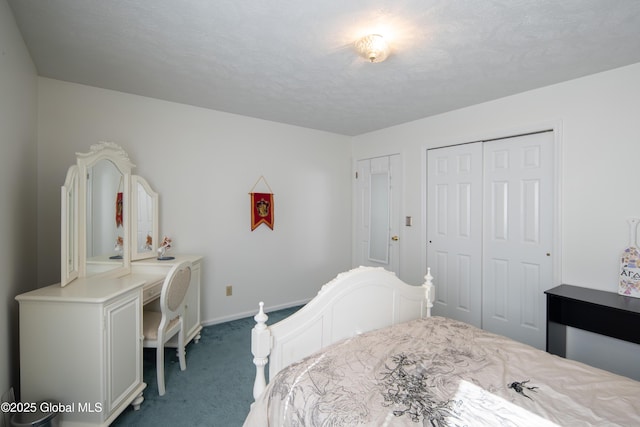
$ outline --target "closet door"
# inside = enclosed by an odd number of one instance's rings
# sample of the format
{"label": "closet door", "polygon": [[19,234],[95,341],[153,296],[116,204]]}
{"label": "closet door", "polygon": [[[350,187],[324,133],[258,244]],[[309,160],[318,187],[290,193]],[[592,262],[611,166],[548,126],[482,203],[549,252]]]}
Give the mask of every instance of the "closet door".
{"label": "closet door", "polygon": [[541,349],[545,349],[546,329],[545,321],[546,307],[544,291],[553,286],[553,266],[551,252],[553,245],[554,180],[553,173],[553,131],[428,150],[427,155],[427,261],[435,278],[436,298],[433,310],[434,314],[454,318],[531,345]]}
{"label": "closet door", "polygon": [[483,296],[483,328],[529,344],[541,349],[545,348],[546,327],[545,322],[546,309],[544,291],[552,286],[553,192],[553,131],[484,142],[484,183]]}
{"label": "closet door", "polygon": [[428,182],[427,197],[427,223],[428,235],[427,260],[435,278],[436,298],[433,309],[433,314],[458,319],[481,328],[482,251],[482,143],[478,142],[430,150],[427,153]]}

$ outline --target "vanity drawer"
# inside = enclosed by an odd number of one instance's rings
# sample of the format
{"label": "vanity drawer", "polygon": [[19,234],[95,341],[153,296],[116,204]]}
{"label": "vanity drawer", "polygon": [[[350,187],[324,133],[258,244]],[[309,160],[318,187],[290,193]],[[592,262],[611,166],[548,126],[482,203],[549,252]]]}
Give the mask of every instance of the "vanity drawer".
{"label": "vanity drawer", "polygon": [[161,293],[164,280],[158,280],[158,281],[145,285],[143,289],[143,305],[148,303],[159,297]]}

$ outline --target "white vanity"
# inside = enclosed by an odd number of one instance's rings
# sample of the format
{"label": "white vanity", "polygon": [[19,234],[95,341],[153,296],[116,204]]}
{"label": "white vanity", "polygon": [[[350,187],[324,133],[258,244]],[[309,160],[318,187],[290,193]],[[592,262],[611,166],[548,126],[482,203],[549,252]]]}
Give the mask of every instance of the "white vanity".
{"label": "white vanity", "polygon": [[21,401],[56,400],[66,409],[59,417],[62,426],[108,425],[130,404],[137,408],[142,403],[145,384],[142,377],[142,307],[153,308],[157,301],[165,276],[173,265],[187,259],[193,263],[190,288],[186,300],[187,341],[200,339],[200,284],[202,257],[195,255],[176,255],[173,260],[157,260],[158,228],[158,196],[141,177],[131,175],[132,165],[126,153],[114,143],[100,143],[91,147],[91,153],[78,153],[77,164],[70,168],[62,191],[61,282],[16,296],[19,302]]}

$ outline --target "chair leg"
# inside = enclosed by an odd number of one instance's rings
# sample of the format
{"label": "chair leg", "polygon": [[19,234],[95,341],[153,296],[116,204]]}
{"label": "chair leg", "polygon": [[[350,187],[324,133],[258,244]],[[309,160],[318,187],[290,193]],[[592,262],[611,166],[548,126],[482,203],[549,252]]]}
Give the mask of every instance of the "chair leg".
{"label": "chair leg", "polygon": [[177,348],[180,367],[182,371],[186,370],[186,360],[185,353],[184,336],[182,328],[179,333],[178,336],[178,350]]}
{"label": "chair leg", "polygon": [[158,391],[160,396],[164,396],[165,392],[164,365],[164,345],[159,345],[156,350],[156,365],[157,375]]}

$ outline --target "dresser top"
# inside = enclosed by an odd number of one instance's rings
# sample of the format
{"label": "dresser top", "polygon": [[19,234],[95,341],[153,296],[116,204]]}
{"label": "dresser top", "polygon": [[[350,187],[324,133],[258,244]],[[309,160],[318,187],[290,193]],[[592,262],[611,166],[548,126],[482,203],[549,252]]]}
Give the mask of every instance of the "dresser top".
{"label": "dresser top", "polygon": [[59,283],[21,294],[16,297],[19,302],[32,301],[42,301],[98,303],[103,303],[137,288],[141,288],[152,285],[160,281],[164,280],[165,275],[161,274],[130,274],[120,277],[89,277],[79,278],[62,288]]}
{"label": "dresser top", "polygon": [[553,296],[597,305],[626,311],[640,314],[640,298],[631,297],[612,292],[570,285],[564,284],[545,291],[545,294]]}
{"label": "dresser top", "polygon": [[77,278],[62,288],[59,283],[30,291],[16,296],[16,300],[20,302],[29,301],[47,301],[64,302],[103,303],[137,288],[146,288],[164,280],[168,270],[174,265],[184,260],[188,260],[195,264],[202,261],[203,257],[199,255],[175,255],[175,259],[163,261],[153,258],[131,262],[131,273],[117,277],[111,276],[92,276]]}

